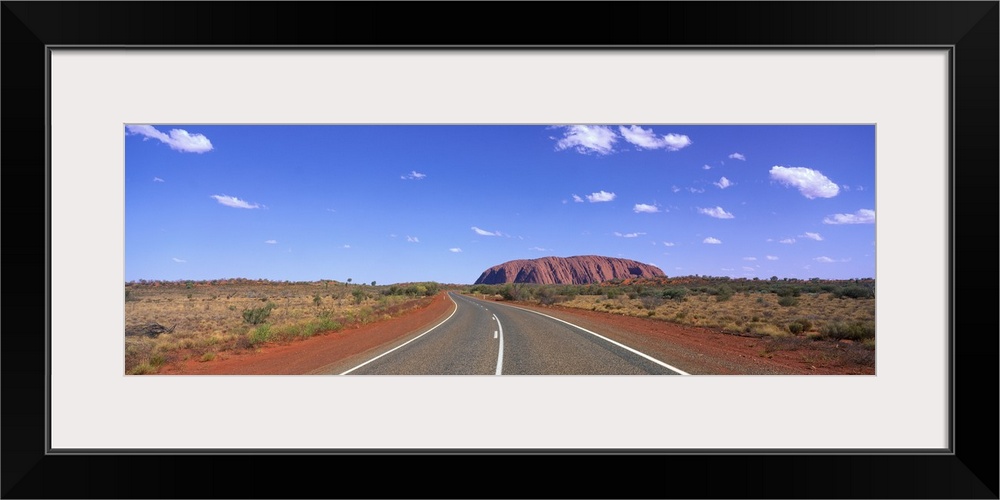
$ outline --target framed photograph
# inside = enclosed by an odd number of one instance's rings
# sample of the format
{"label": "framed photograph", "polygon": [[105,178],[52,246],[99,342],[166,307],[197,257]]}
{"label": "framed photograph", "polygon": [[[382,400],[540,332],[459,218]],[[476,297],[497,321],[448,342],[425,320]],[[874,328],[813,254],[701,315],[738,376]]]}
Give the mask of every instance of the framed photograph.
{"label": "framed photograph", "polygon": [[[528,33],[545,33],[550,23],[469,3],[461,9],[489,11],[491,21],[459,27],[439,21],[398,31],[411,18],[454,10],[454,4],[175,4],[3,3],[5,100],[7,180],[34,173],[31,183],[45,186],[45,210],[25,210],[35,199],[8,203],[8,212],[45,220],[31,233],[7,239],[9,255],[35,255],[46,274],[38,294],[8,300],[8,310],[35,311],[46,321],[7,329],[4,348],[4,463],[4,497],[190,496],[291,497],[306,494],[279,478],[312,460],[344,466],[446,462],[471,472],[484,454],[508,464],[541,458],[627,459],[639,468],[685,470],[671,481],[687,497],[891,497],[997,498],[996,431],[973,423],[997,421],[995,391],[957,387],[958,380],[996,381],[995,335],[956,336],[987,324],[970,305],[956,310],[957,285],[996,275],[981,270],[960,280],[957,215],[994,213],[997,155],[997,2],[727,4],[720,23],[697,31],[689,22],[724,4],[662,3],[607,5],[615,46],[594,35],[570,35],[566,42],[522,45],[492,38],[514,19]],[[611,267],[639,254],[610,288],[582,307],[612,306],[683,322],[690,311],[666,311],[681,284],[658,282],[654,302],[635,287],[673,276],[726,278],[699,284],[714,327],[756,334],[760,373],[712,371],[696,361],[671,361],[663,347],[641,347],[573,325],[639,361],[635,365],[694,377],[611,376],[575,358],[577,366],[504,348],[526,318],[484,309],[522,289],[504,289],[500,274],[532,272],[503,263],[531,253],[576,255],[598,247]],[[481,353],[466,351],[423,376],[358,357],[294,373],[386,373],[381,377],[283,376],[278,367],[262,373],[200,372],[204,367],[231,366],[241,347],[378,315],[419,296],[436,296],[498,324]],[[812,353],[820,374],[768,372],[778,344],[831,340],[862,368],[826,372],[831,354]],[[177,472],[165,483],[152,464],[246,472],[257,466],[279,473],[207,492]],[[177,337],[136,303],[180,311],[180,321],[218,317],[239,325],[241,335],[207,324],[204,334]],[[636,486],[548,485],[563,496],[678,496],[658,479]],[[813,312],[870,298],[871,313],[853,310],[766,320],[737,307],[771,307],[774,311],[807,305]],[[570,302],[580,290],[531,289],[533,299]],[[377,496],[441,496],[441,489],[388,488]],[[225,278],[264,278],[268,283],[223,290]],[[514,484],[492,488],[490,496],[525,496]],[[600,244],[568,231],[576,224],[605,238]],[[719,482],[712,470],[741,470],[739,481]],[[667,31],[633,9],[666,15]],[[300,324],[266,320],[273,310],[301,319]],[[84,461],[90,473],[85,485],[52,477],[76,478]],[[435,193],[411,193],[446,178]],[[830,471],[850,471],[845,480],[830,483]]]}

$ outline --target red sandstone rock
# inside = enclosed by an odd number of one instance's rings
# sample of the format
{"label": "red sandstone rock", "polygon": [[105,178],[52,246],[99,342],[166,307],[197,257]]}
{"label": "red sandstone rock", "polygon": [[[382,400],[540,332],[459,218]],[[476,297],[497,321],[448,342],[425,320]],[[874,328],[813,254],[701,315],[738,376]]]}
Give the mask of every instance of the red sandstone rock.
{"label": "red sandstone rock", "polygon": [[598,256],[593,256],[549,257],[527,260],[514,260],[490,268],[483,272],[475,284],[526,283],[551,284],[586,284],[618,279],[664,277],[665,273],[657,267],[632,260]]}

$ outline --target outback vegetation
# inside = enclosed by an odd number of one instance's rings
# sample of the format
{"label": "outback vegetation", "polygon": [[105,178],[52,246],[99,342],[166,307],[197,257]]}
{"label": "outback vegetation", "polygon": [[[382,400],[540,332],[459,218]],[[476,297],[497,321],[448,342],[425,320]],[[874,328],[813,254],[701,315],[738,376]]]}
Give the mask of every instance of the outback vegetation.
{"label": "outback vegetation", "polygon": [[232,279],[205,281],[140,281],[126,283],[124,289],[125,319],[125,373],[130,374],[152,374],[168,363],[191,359],[209,362],[227,352],[259,349],[263,344],[288,342],[317,335],[332,334],[343,329],[387,319],[406,311],[423,305],[443,288],[439,283],[430,282],[384,285],[352,283],[350,277],[346,283],[330,280],[311,282],[279,282],[263,280]]}
{"label": "outback vegetation", "polygon": [[870,353],[864,363],[874,366],[875,333],[875,281],[871,279],[840,280],[758,279],[734,279],[723,277],[690,276],[686,277],[619,280],[587,285],[541,285],[518,283],[495,285],[475,285],[465,289],[469,293],[499,300],[552,305],[666,321],[681,325],[710,328],[724,333],[765,339],[773,349],[793,349],[805,342],[828,341],[844,341],[859,346]]}

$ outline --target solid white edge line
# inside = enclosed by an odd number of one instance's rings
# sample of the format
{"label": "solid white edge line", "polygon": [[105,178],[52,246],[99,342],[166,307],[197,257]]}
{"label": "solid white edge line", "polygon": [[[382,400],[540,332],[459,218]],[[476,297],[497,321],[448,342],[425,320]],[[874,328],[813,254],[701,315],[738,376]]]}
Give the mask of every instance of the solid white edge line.
{"label": "solid white edge line", "polygon": [[400,345],[350,369],[340,374],[341,375],[345,375],[382,357],[398,349],[399,349],[432,331],[446,322],[454,315],[458,308],[457,303],[451,296],[451,292],[447,292],[448,299],[452,301],[455,306],[455,308],[450,315],[441,322],[414,338]]}
{"label": "solid white edge line", "polygon": [[511,305],[505,304],[506,306],[544,316],[571,326],[595,336],[647,359],[664,367],[681,375],[690,375],[690,374],[639,351],[608,338],[584,328],[561,319],[533,310]]}
{"label": "solid white edge line", "polygon": [[499,330],[499,346],[497,364],[495,375],[502,375],[503,350],[503,336],[502,325],[499,320],[495,314],[493,314],[493,317],[497,322]]}

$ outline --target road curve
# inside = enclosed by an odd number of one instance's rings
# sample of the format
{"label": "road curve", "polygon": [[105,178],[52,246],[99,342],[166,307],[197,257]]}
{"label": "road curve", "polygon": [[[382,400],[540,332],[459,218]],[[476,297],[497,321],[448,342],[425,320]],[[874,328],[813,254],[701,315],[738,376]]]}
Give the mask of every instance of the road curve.
{"label": "road curve", "polygon": [[363,375],[610,375],[687,374],[673,366],[602,336],[598,332],[590,331],[556,318],[518,307],[480,300],[449,292],[449,296],[456,306],[452,314],[440,323],[406,341],[351,367],[338,367],[338,374]]}

